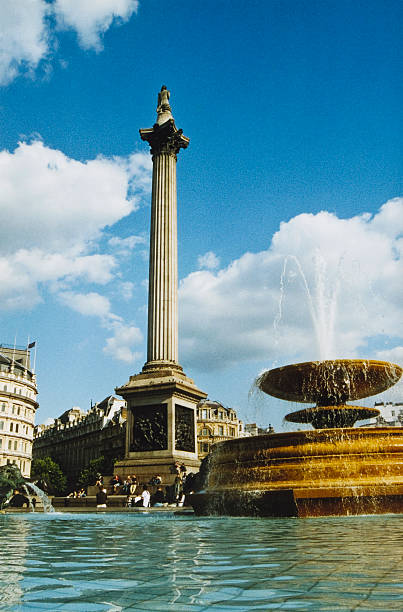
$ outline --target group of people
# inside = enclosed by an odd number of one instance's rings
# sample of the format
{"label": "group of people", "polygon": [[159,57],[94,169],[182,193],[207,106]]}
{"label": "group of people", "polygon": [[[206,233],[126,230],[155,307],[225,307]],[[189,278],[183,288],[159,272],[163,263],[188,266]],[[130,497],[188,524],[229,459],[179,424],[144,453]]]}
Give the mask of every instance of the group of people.
{"label": "group of people", "polygon": [[[117,473],[113,476],[110,482],[112,494],[117,494],[126,495],[126,507],[145,507],[175,505],[179,506],[183,505],[186,491],[187,469],[185,464],[177,461],[171,468],[171,473],[175,474],[174,480],[174,484],[162,487],[162,477],[159,475],[154,475],[148,482],[148,484],[143,484],[140,492],[138,486],[136,475],[130,475],[123,480]],[[96,495],[97,507],[106,507],[107,497],[107,492],[100,477],[97,481],[98,491]],[[155,491],[151,493],[148,487],[156,487]],[[191,474],[189,474],[189,481],[191,478]]]}
{"label": "group of people", "polygon": [[67,495],[67,497],[72,498],[79,498],[86,497],[86,492],[84,488],[79,489],[81,490],[75,490]]}
{"label": "group of people", "polygon": [[111,484],[114,494],[133,495],[136,489],[137,485],[137,480],[136,475],[132,474],[134,475],[129,475],[126,479],[122,481],[122,480],[118,475],[114,475],[111,481]]}

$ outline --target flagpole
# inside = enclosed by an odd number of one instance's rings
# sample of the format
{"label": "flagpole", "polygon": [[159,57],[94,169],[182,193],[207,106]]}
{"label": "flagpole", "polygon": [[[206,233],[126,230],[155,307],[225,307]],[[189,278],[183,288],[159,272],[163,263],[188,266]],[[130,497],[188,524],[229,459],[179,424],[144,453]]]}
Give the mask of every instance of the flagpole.
{"label": "flagpole", "polygon": [[34,360],[32,372],[35,373],[36,361],[36,355],[37,347],[35,342],[35,347]]}
{"label": "flagpole", "polygon": [[16,342],[17,333],[16,335],[15,333],[14,343],[12,359],[14,365],[15,358]]}

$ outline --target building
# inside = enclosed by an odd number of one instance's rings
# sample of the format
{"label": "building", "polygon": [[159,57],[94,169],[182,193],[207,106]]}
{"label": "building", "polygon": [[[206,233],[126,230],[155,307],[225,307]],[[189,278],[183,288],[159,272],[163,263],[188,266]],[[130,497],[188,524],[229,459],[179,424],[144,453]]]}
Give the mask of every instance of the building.
{"label": "building", "polygon": [[388,427],[386,426],[395,427],[403,427],[403,402],[391,403],[393,402],[375,402],[374,407],[380,410],[380,414],[376,417],[370,420],[366,425],[361,425],[364,427]]}
{"label": "building", "polygon": [[[127,410],[124,400],[109,396],[86,412],[77,407],[70,409],[49,425],[38,425],[35,429],[33,458],[43,458],[48,456],[58,463],[69,479],[70,485],[74,486],[79,475],[91,460],[103,456],[111,467],[115,459],[123,457],[125,448]],[[224,407],[220,402],[204,400],[197,405],[197,446],[200,458],[206,457],[213,443],[244,436],[243,423],[237,417],[235,410]]]}
{"label": "building", "polygon": [[274,429],[270,423],[267,428],[263,428],[259,427],[256,423],[248,423],[250,424],[245,424],[244,431],[244,436],[254,436],[267,434],[274,433]]}
{"label": "building", "polygon": [[0,345],[0,465],[11,463],[16,464],[25,478],[30,476],[35,413],[38,407],[36,380],[35,374],[31,371],[30,360],[30,352],[28,348]]}
{"label": "building", "polygon": [[33,449],[33,458],[39,458],[50,457],[59,464],[62,470],[67,475],[70,486],[74,486],[82,470],[93,460],[103,456],[106,464],[112,467],[115,460],[124,457],[126,429],[126,405],[124,401],[113,396],[109,396],[102,401],[92,406],[88,412],[84,412],[76,406],[65,412],[50,425],[38,425],[35,429],[35,437]]}
{"label": "building", "polygon": [[209,453],[213,444],[227,440],[243,436],[243,423],[237,417],[235,410],[225,407],[219,402],[206,399],[199,402],[197,406],[197,429],[198,451],[199,458],[201,459]]}

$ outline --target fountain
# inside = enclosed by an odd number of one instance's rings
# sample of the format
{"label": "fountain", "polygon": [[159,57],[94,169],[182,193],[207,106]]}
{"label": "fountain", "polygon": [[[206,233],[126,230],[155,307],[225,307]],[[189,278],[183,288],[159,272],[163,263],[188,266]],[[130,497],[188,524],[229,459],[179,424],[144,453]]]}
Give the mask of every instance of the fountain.
{"label": "fountain", "polygon": [[257,380],[258,387],[264,392],[281,399],[317,405],[287,415],[286,420],[298,423],[310,423],[316,429],[235,439],[218,444],[212,452],[207,490],[193,495],[192,502],[196,514],[250,515],[271,516],[315,516],[403,512],[403,427],[353,427],[355,421],[372,417],[380,413],[377,409],[345,404],[349,400],[357,400],[386,390],[400,379],[403,370],[400,366],[383,361],[350,359],[338,359],[294,364],[266,371]]}
{"label": "fountain", "polygon": [[[0,467],[0,511],[4,513],[4,508],[9,504],[13,497],[18,493],[24,495],[28,500],[29,507],[31,511],[35,512],[35,506],[32,502],[33,495],[39,497],[42,503],[44,513],[55,512],[50,500],[46,494],[35,484],[25,479],[16,465],[12,464],[8,464]],[[33,492],[32,496],[28,489],[29,489]]]}

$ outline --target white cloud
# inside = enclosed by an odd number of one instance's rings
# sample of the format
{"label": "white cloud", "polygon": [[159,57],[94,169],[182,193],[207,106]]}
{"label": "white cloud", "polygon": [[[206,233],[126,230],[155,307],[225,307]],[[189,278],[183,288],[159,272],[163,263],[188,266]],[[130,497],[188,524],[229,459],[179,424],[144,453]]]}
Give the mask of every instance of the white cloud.
{"label": "white cloud", "polygon": [[134,346],[141,343],[143,339],[143,336],[139,328],[121,323],[116,323],[113,327],[113,335],[106,339],[106,344],[103,350],[105,354],[126,363],[131,363],[137,359],[141,358],[142,354],[143,353],[133,350]]}
{"label": "white cloud", "polygon": [[[74,283],[106,284],[115,278],[119,268],[118,251],[127,250],[145,239],[134,236],[124,239],[108,239],[116,253],[98,253],[98,244],[104,232],[136,208],[130,194],[133,177],[130,173],[131,164],[123,158],[108,159],[100,157],[96,159],[82,162],[69,158],[60,151],[48,148],[41,141],[35,141],[30,144],[20,143],[14,152],[0,151],[0,210],[3,221],[0,244],[0,309],[30,308],[39,302],[45,288],[55,292],[69,289]],[[140,184],[136,191],[141,194],[148,181],[142,180],[138,163],[136,171]]]}
{"label": "white cloud", "polygon": [[2,310],[29,310],[42,301],[41,292],[41,287],[47,285],[51,291],[58,291],[75,282],[95,283],[103,285],[110,281],[113,277],[113,272],[117,266],[115,259],[109,255],[102,255],[74,256],[58,253],[48,253],[39,249],[20,249],[16,253],[6,256],[0,256],[0,302]]}
{"label": "white cloud", "polygon": [[129,256],[132,252],[135,247],[140,244],[143,245],[147,242],[145,236],[139,236],[133,235],[126,238],[121,238],[117,236],[113,237],[108,240],[108,245],[120,256]]}
{"label": "white cloud", "polygon": [[199,269],[205,269],[212,270],[218,268],[220,264],[220,259],[211,250],[203,255],[200,255],[197,260]]}
{"label": "white cloud", "polygon": [[49,34],[46,21],[48,6],[43,0],[3,0],[0,5],[0,85],[4,85],[12,81],[19,72],[33,71],[48,52],[48,42]]}
{"label": "white cloud", "polygon": [[21,142],[13,153],[3,150],[0,154],[0,210],[3,218],[7,218],[8,231],[4,235],[0,245],[0,253],[8,253],[15,250],[16,243],[20,243],[26,248],[38,247],[57,252],[70,248],[82,248],[87,241],[98,238],[102,229],[132,212],[135,204],[127,198],[130,177],[120,160],[107,159],[102,157],[84,162],[78,161],[70,158],[60,151],[48,148],[40,140],[29,143]]}
{"label": "white cloud", "polygon": [[[142,335],[136,327],[126,324],[121,317],[112,312],[109,299],[87,286],[98,285],[104,286],[114,281],[115,295],[121,299],[131,299],[134,284],[121,278],[120,264],[121,256],[146,240],[135,235],[126,238],[110,237],[111,226],[135,210],[139,199],[149,185],[150,168],[147,155],[138,153],[127,158],[99,158],[87,161],[80,161],[69,158],[60,151],[48,148],[40,140],[29,143],[20,143],[14,152],[0,151],[0,210],[3,221],[0,239],[0,308],[12,310],[21,309],[26,310],[45,300],[47,290],[56,295],[61,303],[85,316],[95,316],[109,333],[105,349],[106,353],[124,361],[132,360],[138,355],[132,348]],[[98,252],[102,249],[108,249],[113,252]]]}
{"label": "white cloud", "polygon": [[121,296],[125,301],[129,301],[133,296],[134,288],[135,286],[133,282],[129,281],[124,281],[126,282],[120,282],[118,286],[118,290]]}
{"label": "white cloud", "polygon": [[396,346],[395,348],[383,350],[376,353],[376,358],[382,360],[390,361],[394,363],[403,364],[403,346]]}
{"label": "white cloud", "polygon": [[122,318],[112,312],[110,301],[107,297],[95,292],[83,293],[70,292],[59,293],[59,300],[65,305],[84,316],[93,316],[99,318],[101,326],[113,334],[106,339],[106,343],[103,349],[104,354],[126,363],[131,363],[136,359],[141,358],[142,353],[133,350],[135,345],[140,344],[144,338],[139,328],[132,325],[127,325]]}
{"label": "white cloud", "polygon": [[[5,85],[12,81],[17,75],[27,73],[33,76],[41,61],[46,60],[50,62],[56,46],[54,24],[56,20],[59,29],[71,29],[76,31],[80,45],[86,49],[92,48],[98,51],[102,49],[102,36],[113,25],[118,25],[128,21],[138,8],[138,0],[56,0],[52,3],[45,0],[1,0],[0,5],[0,85]],[[62,66],[67,64],[62,57]]]}
{"label": "white cloud", "polygon": [[[390,347],[403,344],[403,320],[401,316],[401,305],[403,301],[403,261],[402,256],[403,198],[396,198],[384,204],[376,215],[363,214],[349,219],[340,219],[332,213],[302,214],[281,225],[268,250],[255,254],[247,253],[226,268],[218,271],[197,271],[185,278],[180,285],[180,305],[182,346],[181,359],[190,365],[204,369],[215,369],[248,360],[283,363],[293,360],[351,356],[376,357],[386,339],[394,339]],[[314,314],[322,339],[321,348],[317,345],[310,309]],[[331,333],[332,319],[334,324],[333,339]]]}
{"label": "white cloud", "polygon": [[95,292],[92,292],[85,294],[70,292],[63,292],[58,296],[62,302],[73,310],[87,316],[95,316],[107,321],[108,321],[111,315],[110,306],[110,302],[108,298]]}
{"label": "white cloud", "polygon": [[109,28],[113,23],[118,24],[123,23],[129,20],[133,13],[137,12],[138,6],[138,0],[56,0],[54,4],[54,11],[60,27],[68,29],[76,30],[81,47],[92,48],[98,50],[102,49],[102,36]]}

